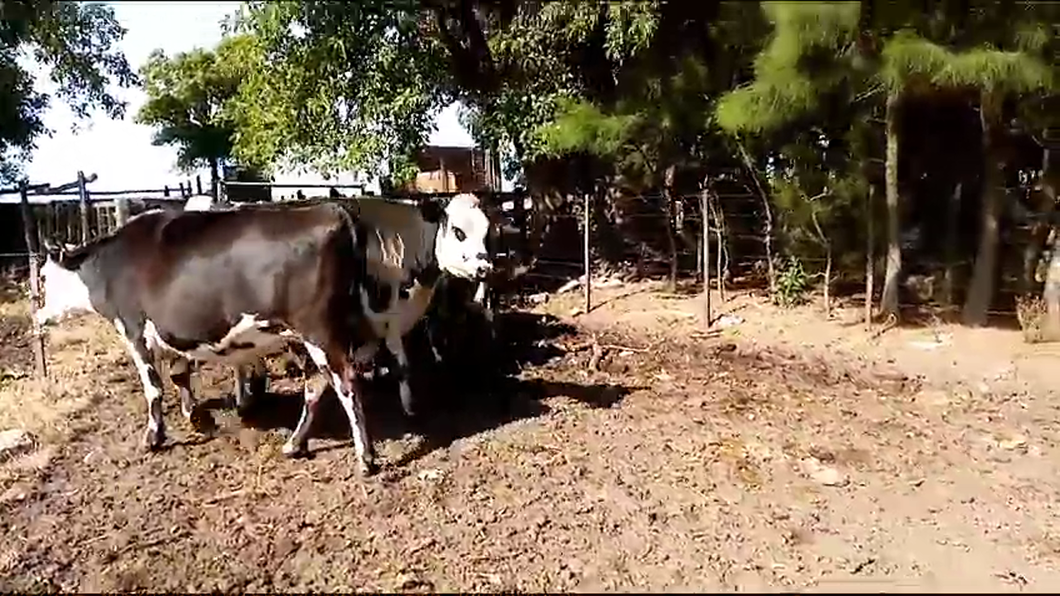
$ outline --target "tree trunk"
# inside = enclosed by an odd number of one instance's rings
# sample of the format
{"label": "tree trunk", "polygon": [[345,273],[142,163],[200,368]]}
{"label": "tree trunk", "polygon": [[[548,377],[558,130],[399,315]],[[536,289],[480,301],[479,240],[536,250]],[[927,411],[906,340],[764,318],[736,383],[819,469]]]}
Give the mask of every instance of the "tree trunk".
{"label": "tree trunk", "polygon": [[768,280],[770,296],[776,298],[776,275],[772,251],[773,216],[772,215],[770,194],[766,192],[765,186],[759,176],[757,166],[741,142],[736,142],[744,164],[751,176],[762,202],[765,217],[763,235],[763,242],[767,264]]}
{"label": "tree trunk", "polygon": [[[1050,258],[1045,280],[1042,297],[1046,308],[1046,318],[1043,324],[1043,338],[1054,341],[1060,339],[1060,229],[1053,227]],[[1040,202],[1041,208],[1051,213],[1055,208],[1057,196],[1057,183],[1060,178],[1054,171],[1051,146],[1044,149],[1042,172],[1039,184]],[[1034,282],[1034,273],[1037,268],[1040,245],[1036,243],[1033,247],[1035,254],[1030,269],[1030,282]]]}
{"label": "tree trunk", "polygon": [[886,106],[886,132],[885,195],[887,211],[887,252],[885,276],[880,306],[880,314],[899,316],[898,292],[902,266],[901,259],[898,172],[899,133],[898,128],[898,94],[891,94],[888,98]]}
{"label": "tree trunk", "polygon": [[963,183],[958,182],[948,200],[945,244],[946,266],[943,283],[943,301],[948,308],[955,305],[954,291],[956,268],[960,253],[958,243],[959,239],[958,232],[958,221]]}
{"label": "tree trunk", "polygon": [[214,202],[219,201],[219,186],[220,182],[219,165],[219,159],[215,157],[211,157],[209,162],[211,181],[211,194]]}
{"label": "tree trunk", "polygon": [[1045,304],[1045,319],[1042,323],[1041,334],[1041,339],[1048,341],[1055,341],[1060,339],[1060,230],[1054,230],[1052,235],[1051,250],[1042,297]]}
{"label": "tree trunk", "polygon": [[875,269],[875,203],[876,185],[870,182],[867,195],[866,238],[865,298],[864,303],[864,318],[866,327],[870,327],[872,322],[872,304],[874,297]]}
{"label": "tree trunk", "polygon": [[678,268],[678,254],[675,230],[675,204],[673,188],[676,166],[671,165],[666,168],[665,173],[664,189],[666,206],[666,226],[670,265],[668,287],[671,292],[676,291]]}
{"label": "tree trunk", "polygon": [[964,306],[963,317],[964,324],[971,326],[985,325],[994,293],[994,281],[997,259],[1001,176],[992,141],[992,135],[995,124],[999,121],[998,99],[985,92],[981,96],[980,114],[984,164],[984,175],[981,205],[981,224],[979,236],[979,244],[972,279]]}

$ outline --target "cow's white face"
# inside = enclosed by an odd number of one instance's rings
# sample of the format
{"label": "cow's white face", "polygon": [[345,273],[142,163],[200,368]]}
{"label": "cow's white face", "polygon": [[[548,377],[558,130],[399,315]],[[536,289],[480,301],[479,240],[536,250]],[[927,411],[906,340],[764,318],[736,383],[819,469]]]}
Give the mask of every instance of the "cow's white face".
{"label": "cow's white face", "polygon": [[43,325],[61,320],[68,316],[85,312],[95,312],[90,300],[89,289],[78,272],[66,268],[49,254],[40,272],[43,284],[43,306],[37,310],[35,317],[38,324]]}
{"label": "cow's white face", "polygon": [[453,197],[446,207],[446,216],[444,225],[440,228],[435,241],[435,252],[440,268],[457,277],[468,279],[480,278],[490,271],[491,265],[486,246],[490,225],[487,216],[474,195],[466,193]]}

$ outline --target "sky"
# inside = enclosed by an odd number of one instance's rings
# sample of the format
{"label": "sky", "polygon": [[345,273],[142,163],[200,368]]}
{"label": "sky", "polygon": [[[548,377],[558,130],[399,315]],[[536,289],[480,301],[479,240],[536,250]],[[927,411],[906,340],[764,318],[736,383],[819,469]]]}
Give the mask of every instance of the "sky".
{"label": "sky", "polygon": [[[77,170],[98,174],[98,180],[88,188],[99,190],[156,189],[168,185],[174,189],[180,182],[195,178],[181,173],[175,168],[176,152],[173,148],[151,146],[153,128],[133,123],[133,117],[145,100],[144,93],[138,89],[117,90],[116,94],[129,102],[124,120],[112,120],[100,113],[80,124],[82,130],[72,131],[75,118],[62,101],[55,98],[45,118],[45,125],[55,132],[50,138],[41,138],[26,171],[31,183],[47,182],[58,185],[76,180]],[[221,38],[220,21],[238,8],[240,2],[151,2],[121,1],[112,3],[117,20],[128,30],[120,45],[133,69],[138,69],[154,49],[160,48],[170,55],[198,47],[213,47]],[[441,112],[436,120],[437,130],[428,138],[431,145],[472,146],[474,141],[458,121],[458,106],[454,104]],[[286,175],[281,172],[274,177],[276,183],[326,183],[319,175]],[[39,88],[46,91],[52,88],[47,80],[38,79]],[[276,193],[292,194],[296,189],[285,189]],[[348,176],[332,182],[352,182]],[[201,175],[204,183],[210,178],[203,170]]]}

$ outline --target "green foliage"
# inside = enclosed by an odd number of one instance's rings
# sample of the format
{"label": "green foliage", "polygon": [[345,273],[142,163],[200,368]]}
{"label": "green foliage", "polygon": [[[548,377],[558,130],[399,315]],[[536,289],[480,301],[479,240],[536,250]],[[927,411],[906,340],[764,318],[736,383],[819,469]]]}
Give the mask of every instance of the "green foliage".
{"label": "green foliage", "polygon": [[761,8],[774,28],[769,42],[754,61],[754,81],[727,94],[718,104],[715,115],[718,125],[727,132],[756,134],[775,130],[811,111],[817,106],[820,94],[841,83],[854,72],[851,60],[854,56],[854,44],[858,32],[859,2],[817,3],[764,2]]}
{"label": "green foliage", "polygon": [[631,137],[634,128],[640,121],[640,115],[607,115],[594,105],[584,100],[560,99],[555,120],[538,129],[537,134],[545,155],[558,156],[578,152],[585,152],[599,157],[615,159]]}
{"label": "green foliage", "polygon": [[262,68],[245,79],[233,108],[241,114],[233,152],[240,159],[269,166],[284,165],[330,174],[353,169],[376,175],[390,168],[398,178],[406,178],[413,170],[410,161],[429,133],[434,115],[452,99],[452,83],[447,76],[441,41],[429,32],[437,25],[415,2],[374,2],[339,4],[328,2],[248,2],[232,27],[256,37],[258,44],[248,49]]}
{"label": "green foliage", "polygon": [[883,67],[880,74],[882,80],[892,92],[900,93],[911,86],[927,86],[945,88],[968,88],[1010,94],[1029,93],[1053,87],[1054,82],[1053,67],[1034,54],[1018,51],[1003,51],[993,47],[979,47],[957,52],[929,41],[906,29],[888,41],[883,51]]}
{"label": "green foliage", "polygon": [[21,163],[28,158],[40,136],[51,133],[44,125],[43,116],[51,102],[50,96],[35,89],[35,77],[17,62],[20,55],[29,55],[36,64],[44,67],[57,87],[56,96],[69,106],[78,120],[83,120],[98,108],[110,118],[121,118],[127,105],[112,94],[108,86],[112,81],[121,87],[129,87],[136,83],[136,78],[124,56],[115,48],[126,32],[117,22],[112,8],[104,4],[44,1],[37,2],[4,0],[0,5],[0,98],[0,177],[0,181],[11,180],[18,176]]}
{"label": "green foliage", "polygon": [[792,307],[804,303],[806,299],[806,294],[810,287],[809,278],[800,260],[792,254],[786,262],[778,271],[775,289],[774,300],[778,305],[785,307]]}
{"label": "green foliage", "polygon": [[159,51],[154,51],[140,71],[147,100],[135,117],[136,122],[158,128],[152,142],[156,145],[175,145],[178,150],[177,166],[185,171],[204,166],[215,168],[219,160],[231,158],[236,125],[231,104],[239,92],[241,83],[247,75],[257,70],[252,62],[246,62],[254,40],[247,36],[226,38],[215,51],[199,48],[170,57]]}

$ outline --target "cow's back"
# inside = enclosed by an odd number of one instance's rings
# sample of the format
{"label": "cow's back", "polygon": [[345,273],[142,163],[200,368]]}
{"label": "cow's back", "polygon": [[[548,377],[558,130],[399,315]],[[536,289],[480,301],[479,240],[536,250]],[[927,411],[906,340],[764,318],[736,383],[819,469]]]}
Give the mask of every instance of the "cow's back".
{"label": "cow's back", "polygon": [[122,279],[127,294],[138,296],[139,309],[160,329],[166,329],[179,338],[215,338],[246,314],[289,322],[297,311],[316,301],[330,299],[318,296],[324,288],[349,293],[356,262],[353,231],[348,225],[350,221],[339,206],[322,204],[296,207],[266,207],[226,211],[164,213],[135,229],[129,230],[120,243],[130,250],[129,277]]}
{"label": "cow's back", "polygon": [[[355,207],[356,216],[372,233],[366,241],[369,266],[377,266],[392,259],[389,253],[400,246],[401,260],[392,264],[398,275],[406,278],[411,274],[428,267],[433,261],[434,241],[438,226],[425,220],[420,209],[414,205],[393,202],[381,199],[358,198],[343,200]],[[383,276],[382,272],[377,270],[375,274]]]}

